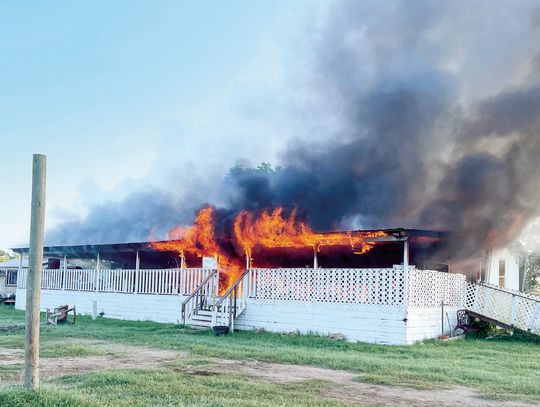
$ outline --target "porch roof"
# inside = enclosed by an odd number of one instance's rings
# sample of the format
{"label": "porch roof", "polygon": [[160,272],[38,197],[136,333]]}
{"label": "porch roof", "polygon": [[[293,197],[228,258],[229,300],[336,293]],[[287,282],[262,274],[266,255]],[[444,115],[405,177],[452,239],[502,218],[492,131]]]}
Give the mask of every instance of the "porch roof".
{"label": "porch roof", "polygon": [[[141,242],[118,243],[96,244],[74,245],[68,245],[64,246],[60,245],[44,246],[44,256],[61,256],[85,258],[95,258],[97,253],[104,254],[146,252],[157,252],[152,246],[152,242],[146,241]],[[388,234],[392,240],[398,240],[420,238],[433,238],[438,239],[446,237],[449,233],[438,231],[417,229],[399,228],[389,228],[385,229],[369,229],[346,231],[337,231],[334,233],[361,233],[382,231]],[[11,249],[20,254],[26,255],[30,252],[28,247],[17,247]]]}

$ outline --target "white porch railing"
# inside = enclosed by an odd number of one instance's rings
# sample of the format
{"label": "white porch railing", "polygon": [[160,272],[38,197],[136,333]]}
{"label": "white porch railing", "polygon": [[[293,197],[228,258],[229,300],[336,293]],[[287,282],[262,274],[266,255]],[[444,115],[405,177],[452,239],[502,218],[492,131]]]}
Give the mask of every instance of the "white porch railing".
{"label": "white porch railing", "polygon": [[396,266],[392,268],[350,269],[332,269],[320,268],[316,269],[304,268],[290,269],[280,268],[276,269],[260,268],[250,270],[249,287],[249,297],[256,299],[263,302],[288,301],[371,305],[399,307],[405,305],[406,277],[402,266]]}
{"label": "white porch railing", "polygon": [[489,318],[509,326],[518,328],[535,334],[540,335],[540,298],[535,296],[525,294],[521,292],[507,289],[503,289],[493,285],[483,283],[479,284],[469,283],[467,286],[466,308],[475,313]]}
{"label": "white porch railing", "polygon": [[464,307],[466,295],[466,277],[461,274],[446,273],[430,270],[421,270],[414,268],[410,268],[408,276],[408,295],[407,304],[408,308],[435,308],[440,307],[442,302],[445,306],[452,307]]}
{"label": "white porch railing", "polygon": [[[250,270],[242,280],[240,291],[242,297],[246,296],[264,302],[287,301],[369,305],[399,307],[431,308],[440,306],[442,301],[448,306],[465,306],[465,276],[458,274],[443,273],[429,270],[418,270],[411,266],[406,275],[401,265],[392,268],[351,269],[301,268],[290,269],[282,268],[255,268]],[[44,269],[42,273],[42,289],[51,290],[61,290],[173,295],[191,295],[213,270],[193,267],[185,269],[147,269],[131,270],[115,269]],[[18,288],[25,288],[27,269],[21,269],[18,276]]]}
{"label": "white porch railing", "polygon": [[17,277],[17,288],[22,289],[20,288],[25,289],[26,287],[27,273],[27,269],[21,269],[23,270],[19,270]]}
{"label": "white porch railing", "polygon": [[183,301],[181,309],[181,316],[182,324],[186,324],[186,322],[192,322],[192,319],[201,312],[209,308],[215,307],[219,283],[218,278],[219,278],[217,270],[211,270],[206,277],[202,280],[197,288]]}
{"label": "white porch railing", "polygon": [[[190,295],[212,271],[211,269],[196,268],[187,268],[185,269],[148,269],[130,270],[118,269],[114,270],[104,269],[43,269],[41,289],[48,290],[91,291],[101,292],[176,295]],[[19,273],[17,280],[17,288],[26,289],[26,282],[27,270],[23,269]]]}
{"label": "white porch railing", "polygon": [[401,265],[392,268],[346,269],[328,269],[324,268],[314,269],[301,268],[297,269],[251,269],[249,285],[249,296],[260,301],[269,302],[285,300],[296,301],[386,306],[391,307],[436,308],[444,302],[446,306],[465,306],[465,275],[453,274],[429,270],[418,270],[411,266],[406,276]]}
{"label": "white porch railing", "polygon": [[[67,269],[63,280],[61,279],[52,278],[53,281],[60,281],[57,285],[48,287],[48,289],[61,289],[79,291],[96,291],[96,282],[97,270],[93,269]],[[43,277],[45,277],[45,281],[47,281],[47,276],[53,276],[62,275],[63,270],[43,270],[42,279],[42,290],[43,288]]]}

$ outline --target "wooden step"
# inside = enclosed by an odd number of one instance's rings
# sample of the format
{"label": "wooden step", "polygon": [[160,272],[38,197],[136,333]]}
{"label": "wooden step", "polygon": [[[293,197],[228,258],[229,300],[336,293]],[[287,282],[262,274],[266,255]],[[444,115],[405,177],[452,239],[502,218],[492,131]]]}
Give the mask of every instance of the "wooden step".
{"label": "wooden step", "polygon": [[189,319],[193,319],[202,320],[208,321],[212,319],[212,316],[210,315],[193,315],[189,317]]}
{"label": "wooden step", "polygon": [[196,314],[193,315],[206,316],[212,316],[212,310],[198,310]]}
{"label": "wooden step", "polygon": [[211,328],[211,324],[212,325],[210,322],[206,323],[203,323],[199,321],[195,322],[186,322],[186,326],[189,326],[190,328],[197,329],[204,329]]}

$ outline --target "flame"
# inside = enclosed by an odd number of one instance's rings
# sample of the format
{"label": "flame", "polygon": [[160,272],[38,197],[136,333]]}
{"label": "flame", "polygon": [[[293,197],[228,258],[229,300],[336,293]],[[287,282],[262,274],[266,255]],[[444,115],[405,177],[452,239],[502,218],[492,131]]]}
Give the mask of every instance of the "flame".
{"label": "flame", "polygon": [[174,228],[169,231],[168,236],[169,241],[153,242],[152,245],[155,249],[163,251],[175,251],[182,255],[186,252],[194,253],[198,256],[210,256],[214,257],[220,255],[220,249],[215,238],[213,223],[213,207],[207,207],[200,210],[192,226],[188,227],[180,226]]}
{"label": "flame", "polygon": [[200,257],[205,256],[216,257],[220,274],[220,293],[223,293],[227,288],[231,286],[242,271],[242,262],[226,254],[221,248],[217,242],[214,230],[214,211],[212,207],[205,207],[199,211],[193,225],[189,227],[180,226],[173,228],[169,232],[167,237],[172,240],[165,241],[153,242],[151,244],[155,250],[177,252],[182,259],[185,253],[192,253]]}
{"label": "flame", "polygon": [[295,208],[287,219],[283,214],[283,208],[276,208],[272,212],[264,211],[256,219],[250,211],[241,211],[236,218],[234,225],[234,232],[236,240],[249,256],[255,246],[270,248],[300,248],[313,247],[318,249],[323,246],[345,246],[350,245],[354,253],[363,254],[374,248],[375,242],[367,240],[368,238],[387,235],[383,231],[367,232],[344,232],[316,233],[305,223],[297,219],[297,213]]}
{"label": "flame", "polygon": [[[383,231],[369,232],[343,232],[317,233],[313,231],[309,225],[297,219],[297,213],[295,208],[289,217],[285,217],[283,208],[278,208],[271,211],[263,211],[257,218],[252,212],[242,211],[236,216],[233,227],[234,238],[237,245],[242,248],[249,262],[251,262],[251,255],[254,247],[275,248],[307,248],[312,247],[318,250],[323,246],[350,246],[353,252],[359,254],[365,253],[372,249],[376,243],[367,238],[386,235]],[[169,231],[168,236],[169,240],[150,243],[155,250],[176,252],[183,260],[185,253],[193,253],[200,257],[205,256],[211,256],[217,258],[220,275],[220,294],[222,294],[233,284],[243,271],[245,266],[241,257],[225,250],[219,244],[215,234],[215,228],[214,209],[209,206],[200,210],[192,226],[178,226]]]}

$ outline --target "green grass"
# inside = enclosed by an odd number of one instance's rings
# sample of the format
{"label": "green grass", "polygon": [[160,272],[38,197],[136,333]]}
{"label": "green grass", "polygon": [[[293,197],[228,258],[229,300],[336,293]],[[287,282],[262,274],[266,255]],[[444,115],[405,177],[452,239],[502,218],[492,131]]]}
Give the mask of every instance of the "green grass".
{"label": "green grass", "polygon": [[16,374],[23,368],[23,364],[3,364],[5,365],[0,364],[0,382],[1,384],[1,380],[11,377]]}
{"label": "green grass", "polygon": [[[58,339],[43,335],[40,342],[40,356],[46,358],[73,357],[97,356],[101,356],[107,353],[102,349],[79,344],[68,344],[56,341]],[[19,332],[11,332],[0,336],[0,349],[24,349],[24,335]]]}
{"label": "green grass", "polygon": [[0,323],[25,323],[25,315],[24,311],[17,310],[12,307],[0,306]]}
{"label": "green grass", "polygon": [[20,349],[24,348],[24,331],[4,331],[0,333],[0,348],[15,349]]}
{"label": "green grass", "polygon": [[76,357],[98,356],[102,356],[107,353],[102,349],[78,344],[69,344],[53,342],[54,343],[47,343],[40,345],[40,356],[46,358]]}
{"label": "green grass", "polygon": [[178,371],[164,368],[147,370],[135,369],[112,370],[86,374],[65,376],[57,380],[54,387],[50,386],[36,393],[26,391],[16,388],[0,391],[0,405],[13,407],[33,405],[38,406],[120,406],[161,406],[186,405],[209,406],[342,406],[338,401],[322,400],[318,397],[318,392],[328,383],[311,381],[288,385],[279,385],[257,382],[238,375],[191,375]]}
{"label": "green grass", "polygon": [[[86,317],[77,319],[77,324],[42,328],[42,338],[46,341],[57,341],[67,338],[90,338],[151,347],[190,352],[192,358],[219,357],[233,359],[252,359],[263,361],[317,366],[326,368],[347,370],[358,373],[358,380],[374,383],[398,385],[420,388],[433,388],[460,385],[475,388],[488,397],[506,399],[540,400],[540,345],[538,341],[514,338],[484,339],[472,339],[442,343],[431,341],[411,346],[387,346],[359,343],[348,343],[315,336],[304,336],[282,335],[263,332],[239,332],[223,337],[215,337],[208,331],[191,330],[177,325],[114,320],[100,318],[94,321]],[[15,310],[0,310],[0,320],[16,321],[23,319],[23,313]],[[4,341],[16,343],[23,335],[14,333]],[[0,338],[0,347],[4,346]]]}

